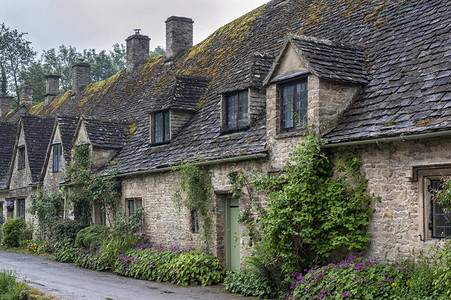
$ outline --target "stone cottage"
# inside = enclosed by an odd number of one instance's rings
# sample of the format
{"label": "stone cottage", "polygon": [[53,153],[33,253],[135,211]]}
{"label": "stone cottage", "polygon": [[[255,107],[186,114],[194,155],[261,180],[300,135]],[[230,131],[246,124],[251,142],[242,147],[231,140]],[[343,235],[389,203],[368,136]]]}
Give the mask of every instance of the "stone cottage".
{"label": "stone cottage", "polygon": [[[209,169],[214,191],[214,208],[213,252],[230,269],[239,267],[240,258],[245,254],[237,216],[246,204],[246,196],[238,201],[229,196],[231,185],[227,177],[228,171],[258,169],[268,172],[280,170],[285,163],[292,146],[299,144],[304,132],[303,125],[313,125],[332,151],[341,147],[357,148],[363,165],[361,171],[369,181],[368,191],[381,197],[383,201],[376,203],[370,230],[371,236],[370,255],[390,258],[431,247],[437,239],[451,235],[451,221],[431,199],[430,188],[439,185],[440,174],[451,175],[451,124],[449,120],[451,101],[451,2],[436,0],[388,1],[332,0],[319,1],[299,0],[273,0],[219,29],[198,45],[192,46],[193,20],[182,17],[171,17],[166,20],[167,52],[163,56],[148,58],[150,38],[137,31],[127,39],[127,68],[107,80],[89,84],[89,64],[79,62],[73,66],[73,90],[60,95],[50,94],[48,100],[29,109],[16,125],[0,125],[7,142],[0,145],[0,152],[10,156],[9,163],[0,159],[0,202],[22,199],[18,192],[27,189],[31,195],[35,182],[57,188],[70,159],[68,151],[75,142],[88,143],[97,168],[101,169],[108,160],[115,159],[123,189],[119,205],[129,214],[139,207],[144,210],[143,231],[153,241],[167,245],[198,246],[199,236],[193,223],[196,217],[188,212],[178,213],[172,199],[178,177],[170,168],[186,161],[201,164]],[[32,144],[27,144],[26,122],[40,122],[35,128],[46,132],[47,146],[41,150],[41,170],[37,164],[19,176],[20,149],[26,149],[25,164],[30,164]],[[61,130],[69,121],[71,129]],[[98,215],[93,222],[101,222]]]}

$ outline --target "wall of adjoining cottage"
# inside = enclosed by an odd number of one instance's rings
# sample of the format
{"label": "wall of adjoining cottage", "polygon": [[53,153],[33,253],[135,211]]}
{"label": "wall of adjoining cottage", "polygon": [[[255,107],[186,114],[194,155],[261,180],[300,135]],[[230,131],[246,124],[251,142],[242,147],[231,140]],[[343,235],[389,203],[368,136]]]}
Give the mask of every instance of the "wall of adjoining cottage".
{"label": "wall of adjoining cottage", "polygon": [[[441,172],[451,174],[451,151],[451,138],[428,139],[381,144],[373,144],[362,147],[360,151],[360,156],[362,163],[362,173],[368,180],[368,192],[381,197],[381,201],[374,203],[375,212],[373,216],[369,230],[372,240],[368,252],[371,257],[395,259],[399,257],[406,257],[411,254],[418,255],[422,250],[424,254],[439,240],[428,238],[429,233],[427,227],[428,214],[424,207],[429,204],[423,199],[427,196],[423,186],[425,180],[431,173],[439,177]],[[420,239],[420,234],[427,239],[423,243]]]}
{"label": "wall of adjoining cottage", "polygon": [[[202,242],[200,234],[191,232],[191,224],[189,212],[183,209],[179,213],[175,207],[173,197],[175,191],[178,187],[178,174],[171,172],[163,172],[159,173],[153,173],[143,176],[139,176],[122,179],[122,192],[121,209],[126,212],[126,199],[133,198],[141,198],[143,202],[144,226],[144,234],[153,242],[167,246],[177,246],[185,248],[191,247],[201,249]],[[265,167],[264,159],[254,161],[216,165],[209,167],[214,193],[213,197],[214,217],[212,239],[214,246],[210,251],[219,258],[220,262],[225,263],[225,203],[232,186],[226,175],[233,170],[242,170],[249,173],[252,169],[261,169]],[[241,236],[241,256],[246,255],[248,238]],[[248,204],[248,197],[244,196],[240,200],[240,208],[241,212]],[[245,232],[245,228],[241,227],[241,232]]]}

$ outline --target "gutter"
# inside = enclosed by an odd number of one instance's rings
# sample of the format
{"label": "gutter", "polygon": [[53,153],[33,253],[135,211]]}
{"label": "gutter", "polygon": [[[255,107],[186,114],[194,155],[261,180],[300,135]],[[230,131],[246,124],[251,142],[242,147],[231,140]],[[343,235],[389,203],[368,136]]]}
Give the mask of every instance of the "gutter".
{"label": "gutter", "polygon": [[[248,155],[243,156],[228,158],[214,160],[202,161],[193,163],[193,165],[198,166],[207,166],[219,164],[239,162],[241,161],[259,159],[267,157],[268,153],[260,153],[256,154]],[[115,176],[117,178],[131,176],[145,175],[148,174],[164,172],[177,170],[181,168],[181,165],[175,165],[177,166],[169,167],[159,168],[148,170],[139,171],[127,173],[120,174]]]}
{"label": "gutter", "polygon": [[429,133],[407,135],[402,135],[394,137],[381,138],[347,142],[328,144],[323,145],[321,148],[327,148],[346,147],[364,145],[371,144],[388,143],[392,142],[405,141],[419,139],[433,138],[437,137],[450,136],[451,134],[451,130],[442,131]]}

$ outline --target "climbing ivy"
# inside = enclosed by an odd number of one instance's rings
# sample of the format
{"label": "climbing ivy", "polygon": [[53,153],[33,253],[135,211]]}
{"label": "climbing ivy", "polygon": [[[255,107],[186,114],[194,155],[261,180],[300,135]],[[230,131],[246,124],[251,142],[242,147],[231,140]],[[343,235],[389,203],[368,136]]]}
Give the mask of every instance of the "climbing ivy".
{"label": "climbing ivy", "polygon": [[[283,273],[288,274],[295,270],[300,270],[317,264],[321,265],[334,256],[344,255],[349,251],[361,251],[366,247],[370,240],[367,230],[373,210],[370,205],[377,197],[366,193],[367,181],[359,175],[360,163],[355,153],[343,150],[338,154],[335,168],[321,147],[323,143],[312,134],[308,133],[303,142],[290,153],[289,160],[283,170],[277,174],[266,175],[260,172],[249,175],[239,170],[228,174],[233,186],[233,196],[240,197],[244,187],[250,199],[250,205],[241,215],[240,221],[248,227],[251,243],[260,242],[265,249],[264,253],[271,256],[280,266]],[[259,191],[264,191],[267,202],[267,209],[261,208],[262,199],[255,195]]]}
{"label": "climbing ivy", "polygon": [[175,205],[180,212],[181,208],[184,207],[190,214],[194,209],[199,214],[199,223],[205,248],[203,249],[208,253],[212,245],[212,241],[211,237],[213,220],[212,215],[213,208],[212,204],[212,187],[211,178],[208,170],[199,167],[189,162],[183,164],[178,168],[173,170],[180,173],[180,180],[173,197]]}
{"label": "climbing ivy", "polygon": [[71,184],[64,190],[70,203],[72,204],[75,217],[89,224],[91,217],[91,207],[95,204],[99,204],[102,211],[105,212],[109,225],[111,226],[115,218],[117,203],[121,190],[121,183],[113,176],[116,172],[114,168],[114,163],[109,166],[109,176],[102,174],[96,173],[91,170],[91,161],[89,157],[89,148],[87,144],[77,144],[72,151],[72,162],[68,169],[67,174]]}

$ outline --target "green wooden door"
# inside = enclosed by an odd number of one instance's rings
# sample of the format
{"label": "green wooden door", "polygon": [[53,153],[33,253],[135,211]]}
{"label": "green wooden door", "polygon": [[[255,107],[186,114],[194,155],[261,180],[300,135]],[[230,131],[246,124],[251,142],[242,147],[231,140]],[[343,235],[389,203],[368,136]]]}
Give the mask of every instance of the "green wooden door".
{"label": "green wooden door", "polygon": [[240,268],[240,233],[238,220],[239,214],[239,199],[227,199],[226,204],[226,266],[228,270],[235,270]]}

